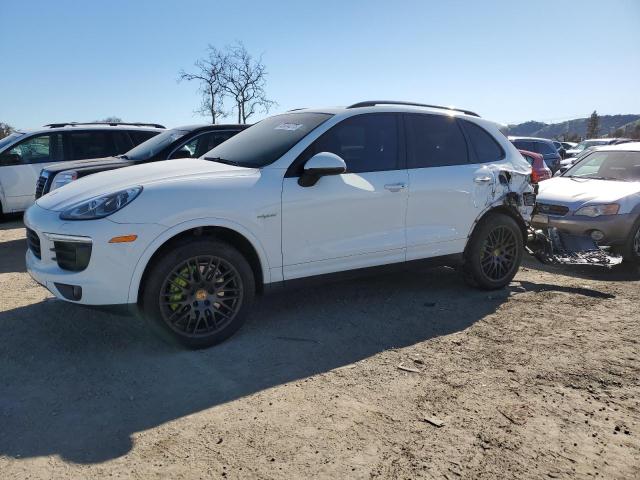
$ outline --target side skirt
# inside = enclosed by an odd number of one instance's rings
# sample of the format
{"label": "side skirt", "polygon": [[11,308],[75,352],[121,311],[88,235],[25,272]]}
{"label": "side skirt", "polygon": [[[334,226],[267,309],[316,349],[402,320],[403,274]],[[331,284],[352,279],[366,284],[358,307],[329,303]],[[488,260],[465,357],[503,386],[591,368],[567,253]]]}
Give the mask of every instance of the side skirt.
{"label": "side skirt", "polygon": [[379,275],[402,272],[412,268],[447,266],[457,267],[463,264],[463,253],[454,254],[384,265],[324,274],[272,283],[264,285],[264,293],[269,293],[281,291],[283,289],[288,289],[303,288],[328,283],[335,283],[343,281],[362,278],[373,275]]}

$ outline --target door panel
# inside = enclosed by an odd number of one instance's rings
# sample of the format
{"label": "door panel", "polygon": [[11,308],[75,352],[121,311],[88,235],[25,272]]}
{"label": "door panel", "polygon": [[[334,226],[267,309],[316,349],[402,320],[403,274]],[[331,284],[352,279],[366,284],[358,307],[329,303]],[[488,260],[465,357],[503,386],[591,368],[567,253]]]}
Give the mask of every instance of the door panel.
{"label": "door panel", "polygon": [[448,116],[428,114],[406,114],[404,118],[407,135],[407,161],[409,180],[409,194],[407,214],[407,260],[417,259],[463,252],[469,229],[486,203],[495,180],[492,171],[480,164],[469,163],[469,157],[475,154],[468,149],[466,137],[456,119]]}
{"label": "door panel", "polygon": [[[401,160],[398,115],[377,113],[351,116],[334,126],[315,141],[293,164],[284,180],[282,193],[283,269],[284,278],[288,279],[382,264],[404,261],[406,244],[405,225],[408,174]],[[313,186],[303,187],[298,184],[298,178],[307,160],[319,152],[331,152],[345,160],[347,172],[340,175],[324,176]]]}
{"label": "door panel", "polygon": [[407,170],[362,173],[348,173],[341,175],[323,177],[313,187],[300,187],[296,178],[285,178],[282,197],[283,251],[284,278],[289,279],[388,263],[405,261],[405,218],[407,202],[407,189],[394,186],[408,183]]}
{"label": "door panel", "polygon": [[[41,169],[64,158],[63,154],[62,137],[60,133],[52,134],[36,135],[26,139],[10,149],[5,153],[18,155],[21,160],[18,164],[0,166],[0,179],[4,191],[7,211],[22,211],[29,207],[34,201],[36,183]],[[4,162],[0,158],[0,164]]]}
{"label": "door panel", "polygon": [[[409,198],[407,216],[407,260],[458,253],[464,250],[469,229],[490,198],[490,191],[495,181],[493,171],[480,165],[464,165],[414,169],[409,169]],[[479,183],[474,182],[477,177]]]}

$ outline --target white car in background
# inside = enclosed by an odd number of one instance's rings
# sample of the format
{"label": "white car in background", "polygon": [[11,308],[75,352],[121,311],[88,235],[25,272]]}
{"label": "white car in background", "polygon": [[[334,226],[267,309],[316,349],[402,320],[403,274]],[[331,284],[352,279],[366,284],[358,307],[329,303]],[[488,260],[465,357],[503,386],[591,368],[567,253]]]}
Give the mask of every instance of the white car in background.
{"label": "white car in background", "polygon": [[586,150],[590,148],[602,146],[613,145],[629,142],[632,140],[624,138],[600,138],[598,139],[587,139],[582,141],[576,145],[572,148],[567,150],[566,153],[567,158],[574,157],[579,155]]}
{"label": "white car in background", "polygon": [[501,288],[510,282],[519,266],[524,247],[526,228],[536,198],[528,179],[532,169],[494,124],[470,112],[398,102],[364,102],[344,108],[298,110],[267,118],[211,150],[201,158],[156,162],[87,176],[41,198],[25,214],[29,248],[26,259],[29,273],[59,298],[88,305],[133,304],[156,326],[191,348],[208,346],[226,339],[240,327],[255,295],[267,286],[311,276],[436,257],[455,264],[460,263],[467,282],[485,289]]}
{"label": "white car in background", "polygon": [[46,124],[41,130],[15,132],[0,140],[0,214],[21,212],[27,209],[35,200],[36,183],[42,169],[65,161],[96,158],[123,153],[163,131],[163,125],[117,122],[107,123],[103,122],[81,123],[73,123]]}

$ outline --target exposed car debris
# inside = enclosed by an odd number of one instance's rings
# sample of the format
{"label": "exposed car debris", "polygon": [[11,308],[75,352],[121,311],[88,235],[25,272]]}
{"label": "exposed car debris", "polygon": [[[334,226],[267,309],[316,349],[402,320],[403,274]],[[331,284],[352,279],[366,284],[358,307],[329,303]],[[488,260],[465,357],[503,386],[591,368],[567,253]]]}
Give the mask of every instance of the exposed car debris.
{"label": "exposed car debris", "polygon": [[545,230],[532,230],[526,249],[532,255],[543,263],[560,265],[565,264],[596,265],[610,267],[620,264],[622,260],[622,256],[613,255],[608,251],[598,246],[596,242],[590,237],[567,234],[560,231],[554,227]]}
{"label": "exposed car debris", "polygon": [[[530,185],[527,176],[525,181],[516,182],[517,177],[522,177],[525,172],[515,169],[511,171],[502,169],[498,174],[499,183],[503,188],[502,192],[494,192],[494,199],[499,197],[502,204],[512,209],[521,216],[524,221],[529,227],[529,232],[526,251],[543,263],[547,264],[564,265],[578,264],[583,265],[594,265],[610,267],[620,264],[623,260],[622,256],[612,255],[609,251],[602,248],[589,236],[566,234],[553,227],[542,230],[535,230],[529,224],[535,205],[538,185]],[[518,185],[518,192],[511,189],[514,184]]]}

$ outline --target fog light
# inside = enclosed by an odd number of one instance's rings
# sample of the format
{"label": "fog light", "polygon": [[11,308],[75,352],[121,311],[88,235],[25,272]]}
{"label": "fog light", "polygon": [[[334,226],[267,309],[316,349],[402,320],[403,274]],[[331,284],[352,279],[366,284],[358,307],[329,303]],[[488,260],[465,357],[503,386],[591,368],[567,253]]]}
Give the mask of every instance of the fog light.
{"label": "fog light", "polygon": [[605,235],[602,231],[597,230],[593,230],[590,235],[591,235],[591,238],[595,241],[599,241],[603,239]]}

